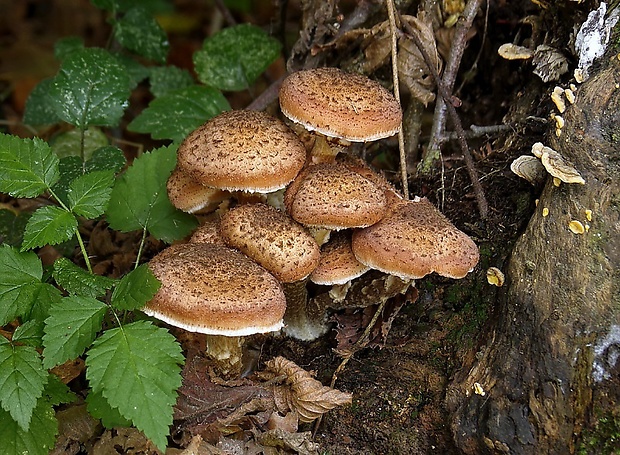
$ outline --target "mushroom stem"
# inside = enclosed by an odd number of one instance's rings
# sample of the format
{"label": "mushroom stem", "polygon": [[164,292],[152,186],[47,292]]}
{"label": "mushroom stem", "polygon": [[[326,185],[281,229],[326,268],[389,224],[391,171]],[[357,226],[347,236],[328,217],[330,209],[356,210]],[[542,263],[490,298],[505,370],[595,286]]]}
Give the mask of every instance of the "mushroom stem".
{"label": "mushroom stem", "polygon": [[284,317],[284,331],[287,335],[299,340],[304,341],[314,340],[323,335],[329,328],[326,322],[326,311],[324,306],[319,302],[314,299],[309,300],[306,286],[307,280],[302,280],[292,283],[284,283],[283,287],[287,302],[287,306]]}
{"label": "mushroom stem", "polygon": [[310,153],[312,164],[327,163],[331,163],[335,162],[335,159],[339,152],[344,148],[341,143],[330,140],[331,139],[321,134],[315,133],[315,141]]}
{"label": "mushroom stem", "polygon": [[216,335],[206,335],[206,356],[212,360],[216,374],[224,379],[238,379],[241,375],[243,368],[242,358],[243,354],[244,337]]}

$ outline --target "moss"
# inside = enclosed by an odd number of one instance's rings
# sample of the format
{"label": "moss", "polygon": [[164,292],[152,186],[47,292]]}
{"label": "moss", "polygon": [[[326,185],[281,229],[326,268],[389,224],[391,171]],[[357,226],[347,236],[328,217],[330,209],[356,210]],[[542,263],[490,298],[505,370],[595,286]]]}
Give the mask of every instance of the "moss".
{"label": "moss", "polygon": [[576,454],[581,455],[587,455],[595,453],[603,455],[620,453],[620,417],[608,413],[599,419],[593,429],[589,430],[584,430],[581,436],[582,438],[577,447]]}

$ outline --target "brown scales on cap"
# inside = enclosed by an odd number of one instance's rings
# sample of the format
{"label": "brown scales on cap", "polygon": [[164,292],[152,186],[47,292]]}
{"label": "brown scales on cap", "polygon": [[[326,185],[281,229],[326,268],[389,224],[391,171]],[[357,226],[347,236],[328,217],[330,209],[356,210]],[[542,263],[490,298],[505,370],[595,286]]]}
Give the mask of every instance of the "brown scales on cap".
{"label": "brown scales on cap", "polygon": [[472,239],[458,229],[425,198],[415,200],[398,202],[392,206],[384,219],[371,227],[354,232],[352,243],[353,252],[359,261],[373,268],[403,278],[419,279],[432,272],[451,278],[462,278],[477,265],[479,257],[478,249]]}
{"label": "brown scales on cap", "polygon": [[209,244],[188,244],[173,245],[162,251],[149,262],[149,267],[161,282],[162,286],[150,302],[143,308],[144,312],[170,324],[187,330],[216,335],[241,336],[278,330],[282,327],[282,320],[286,305],[283,291],[277,280],[263,268],[239,252],[226,247]]}
{"label": "brown scales on cap", "polygon": [[220,232],[227,244],[238,249],[264,267],[282,282],[292,282],[304,279],[315,269],[318,264],[320,253],[319,247],[313,237],[299,224],[287,215],[266,204],[252,204],[235,207],[223,215],[220,221]]}
{"label": "brown scales on cap", "polygon": [[321,249],[321,257],[318,267],[314,270],[310,276],[310,280],[316,284],[325,285],[331,285],[344,284],[349,281],[360,276],[364,273],[369,270],[369,267],[359,262],[353,253],[351,246],[351,239],[350,234],[344,233],[339,233],[332,236],[329,241]]}
{"label": "brown scales on cap", "polygon": [[175,167],[167,181],[167,191],[169,199],[176,208],[189,213],[193,213],[205,209],[215,209],[219,203],[231,196],[228,192],[202,185],[194,180],[178,168]]}
{"label": "brown scales on cap", "polygon": [[181,144],[178,151],[178,166],[195,180],[206,186],[232,191],[271,192],[283,188],[293,180],[304,164],[306,157],[306,150],[297,136],[281,121],[263,112],[242,110],[221,113],[191,133]]}
{"label": "brown scales on cap", "polygon": [[355,142],[364,142],[376,140],[394,135],[400,130],[402,112],[399,103],[390,92],[378,83],[362,75],[346,73],[336,68],[319,68],[296,72],[286,78],[280,90],[280,106],[283,113],[294,122],[299,123],[309,130],[318,132],[326,136],[340,138]]}

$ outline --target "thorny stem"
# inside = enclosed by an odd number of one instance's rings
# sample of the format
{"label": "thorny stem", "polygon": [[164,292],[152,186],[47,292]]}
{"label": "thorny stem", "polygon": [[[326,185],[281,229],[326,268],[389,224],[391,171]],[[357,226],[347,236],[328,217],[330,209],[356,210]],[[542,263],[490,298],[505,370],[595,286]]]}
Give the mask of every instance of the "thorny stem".
{"label": "thorny stem", "polygon": [[[395,98],[400,103],[399,79],[398,72],[398,67],[397,30],[394,4],[393,0],[386,0],[390,27],[391,41],[391,58],[392,62],[393,88]],[[398,133],[399,153],[400,167],[403,195],[404,199],[409,199],[407,161],[405,150],[402,120],[401,121],[401,126]]]}

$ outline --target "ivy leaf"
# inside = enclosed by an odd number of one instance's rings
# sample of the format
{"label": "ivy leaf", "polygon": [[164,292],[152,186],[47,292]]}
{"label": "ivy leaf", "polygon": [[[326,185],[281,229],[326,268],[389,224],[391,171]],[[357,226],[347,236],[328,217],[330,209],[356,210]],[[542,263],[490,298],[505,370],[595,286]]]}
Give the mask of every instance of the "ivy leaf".
{"label": "ivy leaf", "polygon": [[45,333],[43,337],[43,364],[45,368],[51,368],[68,360],[76,358],[82,354],[87,347],[91,345],[101,327],[107,308],[105,304],[91,297],[79,296],[64,297],[59,303],[53,305],[50,311],[50,315],[45,322]]}
{"label": "ivy leaf", "polygon": [[60,134],[54,138],[50,145],[54,153],[60,158],[71,156],[79,157],[84,160],[90,159],[94,151],[99,148],[110,145],[108,139],[101,129],[95,127],[91,127],[85,130],[82,139],[82,131],[78,129],[73,129]]}
{"label": "ivy leaf", "polygon": [[194,85],[173,90],[153,100],[145,110],[128,124],[127,130],[142,133],[150,133],[153,139],[169,139],[179,142],[192,131],[209,119],[226,110],[230,109],[229,103],[219,90],[211,87]]}
{"label": "ivy leaf", "polygon": [[112,293],[111,302],[112,306],[121,310],[132,310],[140,308],[146,304],[157,292],[161,285],[148,266],[143,264],[123,277]]}
{"label": "ivy leaf", "polygon": [[14,197],[31,198],[37,197],[52,186],[59,179],[58,158],[51,150],[46,142],[38,138],[30,139],[24,139],[14,136],[0,133],[0,192],[7,193]]}
{"label": "ivy leaf", "polygon": [[166,34],[152,16],[144,9],[138,7],[132,8],[119,20],[114,23],[114,35],[121,45],[143,57],[161,63],[165,63],[169,47],[169,43]]}
{"label": "ivy leaf", "polygon": [[20,455],[24,454],[33,455],[48,455],[54,446],[58,429],[58,425],[52,405],[46,399],[40,399],[37,404],[33,412],[30,426],[37,431],[26,431],[14,420],[8,412],[0,409],[0,441],[2,441],[2,449],[4,454],[9,455]]}
{"label": "ivy leaf", "polygon": [[13,334],[12,339],[13,342],[24,344],[34,347],[40,347],[43,334],[43,321],[34,319],[25,322],[16,328]]}
{"label": "ivy leaf", "polygon": [[112,408],[117,408],[122,416],[128,419],[163,451],[166,449],[169,427],[172,422],[173,406],[176,400],[176,389],[181,385],[180,364],[184,363],[180,347],[173,336],[164,329],[156,327],[147,321],[138,321],[125,326],[109,330],[99,337],[88,352],[86,362],[87,370],[86,375],[95,393],[102,393]]}
{"label": "ivy leaf", "polygon": [[82,216],[88,219],[93,219],[98,217],[104,213],[111,194],[114,181],[114,172],[109,170],[103,170],[101,171],[95,171],[82,175],[71,182],[68,192],[68,197],[71,211],[78,216]]}
{"label": "ivy leaf", "polygon": [[150,89],[153,95],[157,98],[173,90],[185,88],[194,85],[194,81],[189,71],[175,66],[160,66],[150,68]]}
{"label": "ivy leaf", "polygon": [[24,241],[21,247],[22,251],[43,246],[47,244],[54,245],[70,239],[77,231],[78,222],[73,214],[64,209],[54,206],[45,206],[36,210],[32,215],[27,224],[24,234]]}
{"label": "ivy leaf", "polygon": [[16,249],[2,244],[0,250],[0,289],[0,327],[28,311],[33,301],[42,277],[42,264],[37,255],[31,252],[20,252]]}
{"label": "ivy leaf", "polygon": [[111,170],[115,173],[119,172],[127,162],[123,153],[119,148],[112,146],[106,146],[96,149],[93,153],[91,158],[84,164],[84,171],[89,172],[97,170]]}
{"label": "ivy leaf", "polygon": [[94,298],[104,295],[108,289],[112,288],[117,281],[108,277],[91,274],[68,259],[63,257],[54,262],[54,269],[52,274],[58,285],[70,294],[86,296]]}
{"label": "ivy leaf", "polygon": [[49,125],[59,123],[61,120],[56,112],[53,99],[50,95],[50,89],[53,83],[53,78],[49,78],[43,80],[37,84],[31,92],[26,101],[23,119],[24,123],[30,125]]}
{"label": "ivy leaf", "polygon": [[170,243],[187,235],[197,224],[194,217],[178,210],[171,204],[167,196],[166,187],[166,181],[176,163],[176,146],[167,146],[145,153],[135,160],[122,177],[117,179],[106,211],[107,219],[111,228],[124,232],[146,229],[156,238]]}
{"label": "ivy leaf", "polygon": [[33,410],[37,404],[37,400],[42,396],[44,386],[47,381],[48,373],[43,369],[39,353],[31,346],[13,346],[6,338],[0,337],[0,403],[3,409],[9,412],[23,430],[27,431],[30,426]]}
{"label": "ivy leaf", "polygon": [[102,424],[107,428],[124,427],[129,427],[132,425],[131,421],[121,415],[118,409],[112,407],[104,397],[101,392],[96,393],[91,391],[86,398],[88,412],[94,417],[101,420]]}
{"label": "ivy leaf", "polygon": [[279,42],[265,33],[262,29],[250,24],[241,24],[223,30],[204,41],[202,49],[196,52],[193,57],[195,69],[200,81],[225,91],[237,91],[249,88],[255,81],[279,55],[281,46]]}
{"label": "ivy leaf", "polygon": [[74,52],[64,60],[59,71],[50,89],[50,94],[54,100],[57,114],[61,119],[81,129],[86,129],[89,125],[114,126],[118,124],[125,108],[130,94],[130,79],[124,68],[115,57],[105,50],[98,48],[88,48]]}

